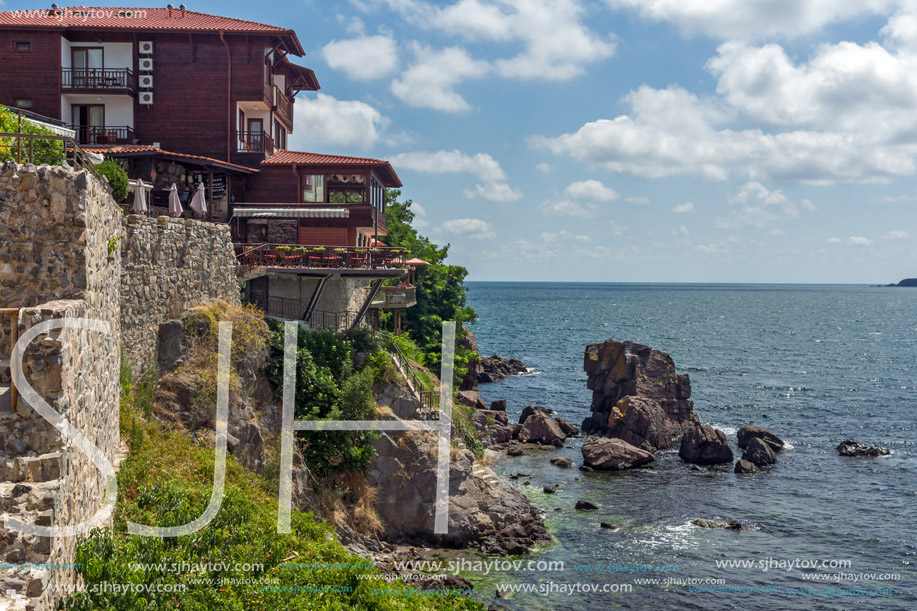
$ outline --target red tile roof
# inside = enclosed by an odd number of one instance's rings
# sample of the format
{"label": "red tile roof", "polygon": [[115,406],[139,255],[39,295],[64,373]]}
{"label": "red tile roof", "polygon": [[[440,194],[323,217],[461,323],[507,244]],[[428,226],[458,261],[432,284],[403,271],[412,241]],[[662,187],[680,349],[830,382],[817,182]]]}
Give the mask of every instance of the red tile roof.
{"label": "red tile roof", "polygon": [[361,167],[373,167],[379,169],[386,187],[401,187],[402,183],[388,161],[378,159],[324,154],[285,150],[279,150],[270,158],[260,163],[264,165],[299,165]]}
{"label": "red tile roof", "polygon": [[106,154],[116,156],[145,156],[144,153],[153,153],[153,156],[183,160],[201,161],[208,165],[241,171],[251,174],[257,174],[259,170],[208,157],[167,151],[163,150],[152,145],[132,145],[96,146],[89,145],[81,147],[84,151],[101,154]]}
{"label": "red tile roof", "polygon": [[288,38],[293,45],[289,50],[298,55],[305,55],[293,30],[256,22],[186,10],[159,8],[131,8],[81,7],[63,7],[55,10],[46,8],[0,12],[0,28],[11,27],[62,29],[84,29],[88,30],[105,29],[151,31],[172,31],[183,32],[196,31],[271,34]]}

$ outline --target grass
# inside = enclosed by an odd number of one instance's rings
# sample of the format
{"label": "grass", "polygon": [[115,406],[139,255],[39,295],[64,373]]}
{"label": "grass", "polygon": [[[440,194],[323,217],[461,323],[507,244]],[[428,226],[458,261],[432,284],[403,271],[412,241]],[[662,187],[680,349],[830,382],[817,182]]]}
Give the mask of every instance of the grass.
{"label": "grass", "polygon": [[[248,611],[324,609],[406,610],[433,609],[484,609],[478,602],[449,591],[426,595],[408,585],[370,579],[381,572],[347,550],[336,539],[333,528],[308,513],[292,511],[292,534],[276,533],[277,507],[276,482],[245,469],[232,456],[228,456],[225,493],[220,511],[208,526],[187,536],[163,539],[126,534],[127,521],[156,526],[172,526],[187,523],[201,515],[210,498],[214,467],[214,452],[211,443],[196,443],[181,432],[151,420],[146,413],[153,388],[147,377],[135,383],[128,368],[122,368],[121,436],[130,441],[130,452],[118,472],[119,495],[112,529],[98,529],[79,543],[77,559],[87,590],[67,598],[61,608],[74,611],[107,610],[181,610]],[[363,491],[366,495],[354,509],[355,516],[372,522],[370,491]],[[154,589],[141,591],[143,585],[152,585]],[[380,525],[368,524],[372,531]]]}

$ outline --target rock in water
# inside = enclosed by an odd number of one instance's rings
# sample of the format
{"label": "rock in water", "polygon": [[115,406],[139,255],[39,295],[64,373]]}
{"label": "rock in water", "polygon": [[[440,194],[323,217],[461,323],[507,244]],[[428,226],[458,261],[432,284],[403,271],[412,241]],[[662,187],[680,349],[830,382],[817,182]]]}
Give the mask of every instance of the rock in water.
{"label": "rock in water", "polygon": [[679,456],[686,462],[699,465],[712,465],[729,463],[733,462],[733,453],[723,432],[706,425],[699,425],[684,434],[680,447]]}
{"label": "rock in water", "polygon": [[588,501],[582,500],[578,500],[575,505],[576,510],[586,511],[590,511],[597,510],[598,506]]}
{"label": "rock in water", "polygon": [[574,464],[573,460],[567,457],[554,457],[550,459],[551,464],[563,468],[573,468]]}
{"label": "rock in water", "polygon": [[620,439],[614,438],[603,438],[582,446],[581,450],[585,465],[591,468],[599,470],[624,470],[639,467],[654,461],[655,457],[653,453],[636,447]]}
{"label": "rock in water", "polygon": [[491,383],[502,379],[507,376],[517,375],[528,371],[526,365],[521,361],[517,359],[508,359],[495,355],[488,357],[480,358],[480,368],[477,379],[479,383]]}
{"label": "rock in water", "polygon": [[610,339],[603,343],[587,345],[584,357],[584,368],[588,376],[587,386],[593,393],[591,409],[593,413],[582,424],[583,432],[621,438],[632,445],[651,451],[673,447],[676,439],[700,425],[690,400],[691,388],[689,376],[676,374],[674,362],[668,354],[628,341],[623,343]]}
{"label": "rock in water", "polygon": [[504,400],[496,400],[491,403],[490,409],[496,411],[501,411],[505,412],[507,408],[507,402],[504,398]]}
{"label": "rock in water", "polygon": [[771,431],[754,425],[747,425],[740,428],[737,433],[738,444],[740,448],[744,450],[752,439],[757,438],[769,445],[774,452],[779,452],[783,450],[784,446],[784,442],[775,434]]}
{"label": "rock in water", "polygon": [[707,520],[703,519],[696,519],[691,522],[696,526],[703,528],[718,529],[724,529],[741,530],[742,526],[740,522],[736,521]]}
{"label": "rock in water", "polygon": [[570,424],[563,419],[559,417],[554,419],[564,434],[569,437],[574,436],[579,434],[579,430],[574,426]]}
{"label": "rock in water", "polygon": [[889,455],[890,451],[888,448],[871,446],[863,444],[851,439],[847,439],[836,447],[837,453],[842,456],[853,457],[873,457]]}
{"label": "rock in water", "polygon": [[556,487],[552,486],[547,486],[543,487],[543,492],[546,494],[554,494],[556,491]]}
{"label": "rock in water", "polygon": [[535,443],[543,445],[553,445],[560,448],[566,439],[566,436],[558,425],[556,421],[542,413],[535,413],[526,419],[518,434],[518,441],[525,443]]}
{"label": "rock in water", "polygon": [[520,415],[518,422],[520,424],[524,424],[527,419],[532,415],[536,413],[541,413],[547,416],[551,416],[554,412],[546,407],[538,406],[528,406],[523,409]]}
{"label": "rock in water", "polygon": [[736,462],[734,472],[738,474],[749,474],[754,473],[758,471],[757,467],[751,462],[743,459]]}
{"label": "rock in water", "polygon": [[747,461],[760,468],[773,465],[776,461],[776,454],[770,445],[760,438],[754,437],[748,443],[742,456],[742,461]]}

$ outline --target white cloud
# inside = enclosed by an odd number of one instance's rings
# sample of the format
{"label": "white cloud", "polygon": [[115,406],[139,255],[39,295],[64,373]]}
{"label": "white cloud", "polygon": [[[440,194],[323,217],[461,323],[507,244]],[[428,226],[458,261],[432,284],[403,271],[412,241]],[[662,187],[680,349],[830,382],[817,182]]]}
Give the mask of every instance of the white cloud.
{"label": "white cloud", "polygon": [[827,240],[827,243],[832,244],[846,244],[852,246],[868,246],[872,244],[873,240],[869,238],[860,236],[851,236],[846,239],[842,239],[837,237],[832,237]]}
{"label": "white cloud", "polygon": [[418,203],[412,202],[411,206],[411,210],[418,216],[426,216],[427,212],[424,206]]}
{"label": "white cloud", "polygon": [[639,206],[647,206],[651,205],[651,200],[644,196],[632,196],[630,197],[626,197],[624,201],[631,204]]}
{"label": "white cloud", "polygon": [[686,226],[682,225],[678,229],[671,232],[675,235],[679,235],[686,236],[690,235],[690,232]]}
{"label": "white cloud", "polygon": [[801,130],[768,134],[759,129],[734,130],[723,125],[734,119],[734,113],[719,100],[703,100],[679,87],[656,89],[644,85],[625,96],[624,101],[631,106],[632,112],[612,119],[601,119],[585,124],[575,132],[553,137],[536,136],[529,139],[531,146],[546,148],[556,154],[567,154],[578,161],[604,167],[619,173],[649,178],[679,175],[697,176],[708,180],[719,181],[735,176],[757,181],[768,179],[795,181],[816,184],[886,181],[893,177],[917,173],[917,148],[897,143],[884,144],[871,141],[869,136],[830,131]]}
{"label": "white cloud", "polygon": [[398,64],[398,55],[397,46],[393,38],[383,35],[363,36],[348,40],[334,40],[325,45],[322,50],[322,55],[328,65],[333,69],[343,71],[349,78],[357,80],[368,80],[385,77],[394,71]]}
{"label": "white cloud", "polygon": [[693,202],[688,201],[677,205],[673,208],[673,212],[681,214],[686,213],[690,213],[695,211],[695,206]]}
{"label": "white cloud", "polygon": [[486,74],[490,68],[487,62],[473,59],[465,49],[458,47],[449,47],[435,51],[414,41],[413,48],[415,59],[414,63],[390,84],[393,94],[408,105],[421,108],[430,108],[446,112],[463,112],[471,109],[471,105],[453,88],[467,78],[478,78]]}
{"label": "white cloud", "polygon": [[474,240],[491,239],[495,239],[496,236],[492,225],[485,221],[474,218],[459,218],[445,221],[442,225],[442,230],[447,233],[456,236]]}
{"label": "white cloud", "polygon": [[813,32],[828,24],[889,10],[898,4],[897,0],[801,0],[763,0],[752,2],[745,0],[606,0],[611,7],[636,9],[645,19],[669,22],[687,35],[702,34],[721,39],[744,38],[772,35],[791,36]]}
{"label": "white cloud", "polygon": [[610,219],[608,222],[608,227],[612,235],[617,236],[623,235],[625,231],[629,229],[629,227],[623,225],[614,219]]}
{"label": "white cloud", "polygon": [[363,150],[371,147],[378,141],[389,123],[388,119],[372,106],[363,102],[340,100],[319,92],[315,98],[301,98],[296,101],[294,133],[290,136],[289,148],[296,150],[314,150],[317,145]]}
{"label": "white cloud", "polygon": [[549,2],[530,0],[461,0],[445,6],[439,6],[418,0],[388,0],[388,4],[410,22],[423,28],[437,30],[470,42],[522,46],[522,51],[515,55],[493,60],[494,72],[502,77],[528,79],[568,80],[584,73],[586,65],[609,58],[615,53],[615,41],[598,36],[583,23],[585,11],[580,0],[553,0]]}
{"label": "white cloud", "polygon": [[468,155],[456,149],[449,151],[443,150],[435,152],[418,151],[398,154],[390,159],[394,167],[425,173],[437,174],[450,173],[469,173],[475,176],[479,182],[474,189],[466,189],[463,194],[470,199],[484,199],[497,202],[515,201],[522,198],[522,192],[512,188],[505,182],[507,178],[499,163],[489,154],[480,153],[473,155]]}
{"label": "white cloud", "polygon": [[536,171],[544,175],[550,174],[551,170],[551,167],[548,163],[542,162],[535,166]]}
{"label": "white cloud", "polygon": [[593,201],[611,201],[619,198],[618,193],[597,180],[590,179],[572,183],[566,187],[565,192],[566,196],[571,198],[588,200]]}
{"label": "white cloud", "polygon": [[573,241],[585,243],[589,243],[593,240],[587,235],[576,235],[566,230],[562,230],[558,232],[544,232],[539,235],[540,239],[544,242],[550,243],[559,242],[569,242]]}
{"label": "white cloud", "polygon": [[584,218],[592,218],[597,210],[596,204],[564,200],[548,200],[539,205],[539,210],[544,214],[548,216],[568,216]]}
{"label": "white cloud", "polygon": [[893,230],[888,233],[884,236],[882,236],[886,239],[907,239],[911,236],[905,231],[901,230]]}
{"label": "white cloud", "polygon": [[729,217],[717,219],[716,226],[723,228],[738,228],[746,226],[761,228],[775,225],[782,222],[798,218],[802,210],[814,211],[816,207],[808,200],[804,199],[797,202],[790,199],[780,189],[771,191],[759,182],[749,182],[742,186],[736,195],[730,198],[730,203],[738,204],[738,209],[732,211]]}

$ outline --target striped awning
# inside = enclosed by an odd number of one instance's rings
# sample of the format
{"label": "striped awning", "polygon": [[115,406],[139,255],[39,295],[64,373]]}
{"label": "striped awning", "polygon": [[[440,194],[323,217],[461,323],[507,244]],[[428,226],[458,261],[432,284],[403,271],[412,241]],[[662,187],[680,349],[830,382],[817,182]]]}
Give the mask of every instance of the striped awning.
{"label": "striped awning", "polygon": [[315,218],[338,219],[349,218],[349,210],[345,208],[290,207],[245,207],[234,209],[234,216],[241,218]]}

